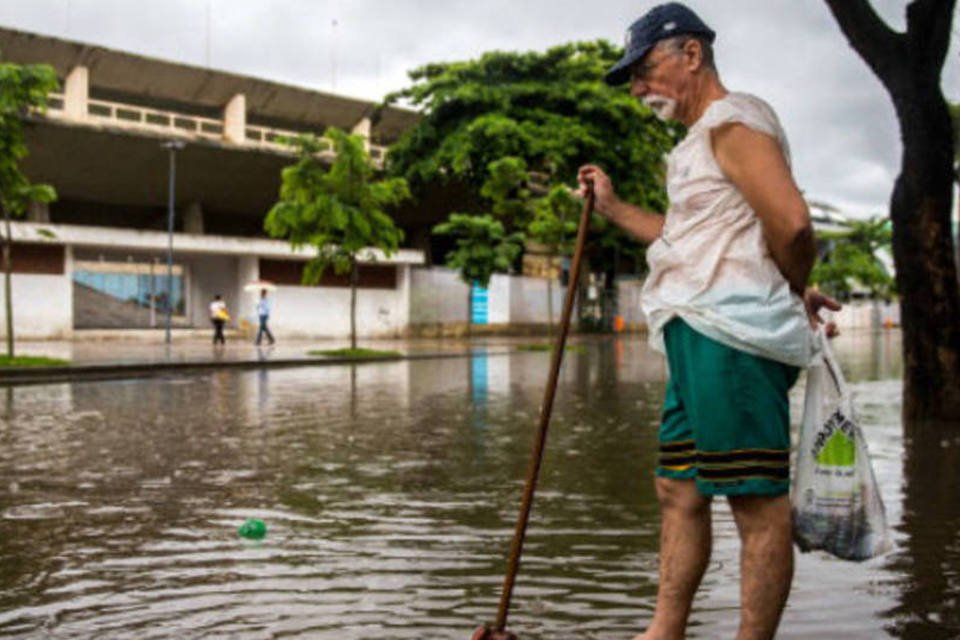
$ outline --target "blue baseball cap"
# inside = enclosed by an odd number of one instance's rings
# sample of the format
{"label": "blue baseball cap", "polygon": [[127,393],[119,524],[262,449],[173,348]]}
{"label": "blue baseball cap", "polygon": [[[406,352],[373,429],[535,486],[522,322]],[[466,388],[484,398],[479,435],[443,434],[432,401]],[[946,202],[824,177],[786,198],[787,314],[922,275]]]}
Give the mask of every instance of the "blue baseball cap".
{"label": "blue baseball cap", "polygon": [[655,6],[633,23],[627,31],[625,39],[625,54],[605,75],[604,80],[611,85],[623,84],[629,80],[631,66],[642,58],[661,40],[683,34],[692,34],[704,36],[710,44],[714,43],[716,34],[693,11],[684,5],[676,2],[672,2]]}

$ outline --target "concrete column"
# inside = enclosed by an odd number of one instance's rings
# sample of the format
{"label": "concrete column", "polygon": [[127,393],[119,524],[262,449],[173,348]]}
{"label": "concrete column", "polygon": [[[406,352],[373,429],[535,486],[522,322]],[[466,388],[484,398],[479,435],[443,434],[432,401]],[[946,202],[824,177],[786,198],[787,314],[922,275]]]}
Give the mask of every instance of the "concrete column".
{"label": "concrete column", "polygon": [[72,338],[76,321],[75,314],[73,287],[72,283],[75,266],[74,250],[72,245],[66,245],[64,248],[64,276],[70,284],[70,292],[68,296],[67,303],[68,311],[67,316],[69,325],[64,332],[64,338]]}
{"label": "concrete column", "polygon": [[236,144],[244,144],[246,137],[246,102],[244,94],[235,94],[225,106],[223,114],[224,125],[223,134],[226,141]]}
{"label": "concrete column", "polygon": [[256,326],[258,320],[256,312],[257,294],[244,291],[246,284],[260,279],[259,268],[259,257],[252,255],[238,256],[237,263],[237,272],[235,300],[237,322],[245,320],[251,328]]}
{"label": "concrete column", "polygon": [[204,233],[204,219],[202,206],[200,202],[191,202],[183,212],[183,229],[185,233],[201,235]]}
{"label": "concrete column", "polygon": [[358,134],[362,136],[364,140],[364,148],[368,153],[370,150],[370,139],[372,127],[372,123],[369,117],[363,117],[358,123],[354,125],[350,132],[353,134]]}
{"label": "concrete column", "polygon": [[75,66],[65,78],[64,89],[64,112],[70,118],[78,120],[86,120],[88,113],[89,87],[89,71],[87,67],[81,66]]}
{"label": "concrete column", "polygon": [[28,206],[26,219],[30,222],[45,223],[50,223],[49,205],[47,203],[39,202],[30,202]]}

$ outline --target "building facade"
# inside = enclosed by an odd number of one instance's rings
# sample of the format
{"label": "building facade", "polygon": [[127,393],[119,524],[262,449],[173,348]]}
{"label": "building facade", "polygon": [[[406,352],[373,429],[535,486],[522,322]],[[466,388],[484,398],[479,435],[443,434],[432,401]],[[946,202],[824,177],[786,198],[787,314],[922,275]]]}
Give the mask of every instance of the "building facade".
{"label": "building facade", "polygon": [[[374,123],[374,103],[214,70],[163,61],[90,45],[0,28],[0,50],[5,60],[22,64],[44,63],[53,66],[61,81],[61,92],[50,96],[50,109],[28,117],[26,136],[30,154],[22,165],[32,182],[53,184],[59,194],[56,203],[31,206],[26,220],[13,223],[13,297],[17,336],[36,338],[69,337],[88,329],[146,329],[164,326],[168,299],[174,327],[207,327],[208,301],[218,293],[226,300],[235,326],[255,321],[256,281],[270,280],[275,284],[273,329],[284,335],[339,336],[349,332],[347,280],[331,273],[319,286],[301,286],[300,277],[311,252],[294,252],[286,242],[267,238],[262,227],[264,217],[278,196],[281,170],[294,158],[279,139],[300,133],[320,134],[331,125],[363,136],[374,163],[382,163],[385,147],[417,120],[416,113],[394,108],[383,110]],[[369,336],[399,335],[409,323],[410,268],[424,262],[423,251],[407,248],[387,258],[371,250],[362,259],[358,305],[359,332]],[[168,234],[168,206],[172,193],[175,232]],[[172,236],[173,265],[168,269],[167,250]],[[175,186],[170,190],[171,158],[175,161]]]}

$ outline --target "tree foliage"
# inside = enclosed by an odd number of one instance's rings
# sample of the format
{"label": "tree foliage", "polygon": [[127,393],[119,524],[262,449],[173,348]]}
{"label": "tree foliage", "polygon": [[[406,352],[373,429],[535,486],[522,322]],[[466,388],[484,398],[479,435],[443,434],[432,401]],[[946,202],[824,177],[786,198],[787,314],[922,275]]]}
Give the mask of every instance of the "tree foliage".
{"label": "tree foliage", "polygon": [[449,235],[455,238],[456,248],[447,255],[447,264],[459,271],[461,280],[469,285],[475,284],[484,288],[488,286],[493,274],[497,272],[507,272],[521,251],[523,236],[518,232],[507,234],[503,224],[490,215],[472,215],[460,213],[452,213],[446,221],[435,226],[432,232],[442,235]]}
{"label": "tree foliage", "polygon": [[[465,201],[478,203],[476,213],[494,212],[511,230],[525,230],[533,218],[525,171],[543,176],[541,182],[549,188],[557,184],[574,185],[578,167],[587,162],[598,163],[610,174],[622,197],[654,211],[665,210],[664,158],[682,132],[659,121],[623,89],[608,87],[601,76],[620,56],[623,51],[605,41],[566,44],[541,52],[489,52],[472,61],[428,64],[410,72],[412,86],[388,96],[385,103],[404,102],[424,112],[424,118],[391,147],[387,160],[388,172],[407,178],[415,194],[434,182],[462,184],[470,195]],[[591,228],[603,238],[600,245],[638,253],[639,245],[618,229],[597,217]]]}
{"label": "tree foliage", "polygon": [[11,241],[10,218],[23,216],[31,202],[49,203],[56,199],[56,192],[52,186],[44,184],[32,184],[20,169],[20,163],[28,153],[24,135],[24,122],[32,110],[42,111],[46,109],[48,95],[59,87],[54,69],[46,64],[24,65],[4,62],[0,64],[0,206],[3,210],[5,225],[3,257],[4,255],[7,356],[14,357],[14,342],[11,273]]}
{"label": "tree foliage", "polygon": [[878,255],[882,251],[887,251],[891,248],[892,236],[888,218],[878,218],[851,222],[849,230],[821,233],[820,238],[830,243],[831,248],[815,265],[811,278],[824,292],[844,300],[849,299],[855,291],[864,290],[872,298],[891,298],[896,290],[894,279]]}
{"label": "tree foliage", "polygon": [[[356,348],[355,305],[358,260],[369,248],[378,249],[388,256],[396,252],[404,234],[386,211],[409,197],[409,190],[403,178],[378,179],[361,137],[348,134],[336,128],[328,128],[322,140],[308,134],[287,140],[297,152],[297,161],[282,170],[280,198],[267,214],[264,226],[270,236],[288,239],[295,250],[310,245],[318,254],[308,262],[303,275],[304,284],[318,283],[326,270],[332,267],[337,274],[351,274],[351,347]],[[328,140],[332,143],[333,158],[331,162]],[[374,254],[370,253],[366,257],[373,260]]]}

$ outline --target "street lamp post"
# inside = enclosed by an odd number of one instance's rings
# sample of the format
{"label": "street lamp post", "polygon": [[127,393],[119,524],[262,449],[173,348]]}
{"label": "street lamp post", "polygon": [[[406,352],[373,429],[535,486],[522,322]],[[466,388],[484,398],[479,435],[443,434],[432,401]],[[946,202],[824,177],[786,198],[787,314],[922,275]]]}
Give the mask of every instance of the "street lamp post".
{"label": "street lamp post", "polygon": [[166,301],[165,336],[165,341],[168,345],[172,342],[171,329],[171,321],[173,297],[173,239],[175,208],[176,164],[176,152],[184,148],[184,142],[177,140],[172,140],[164,143],[163,147],[169,151],[168,215],[168,241],[167,264]]}

